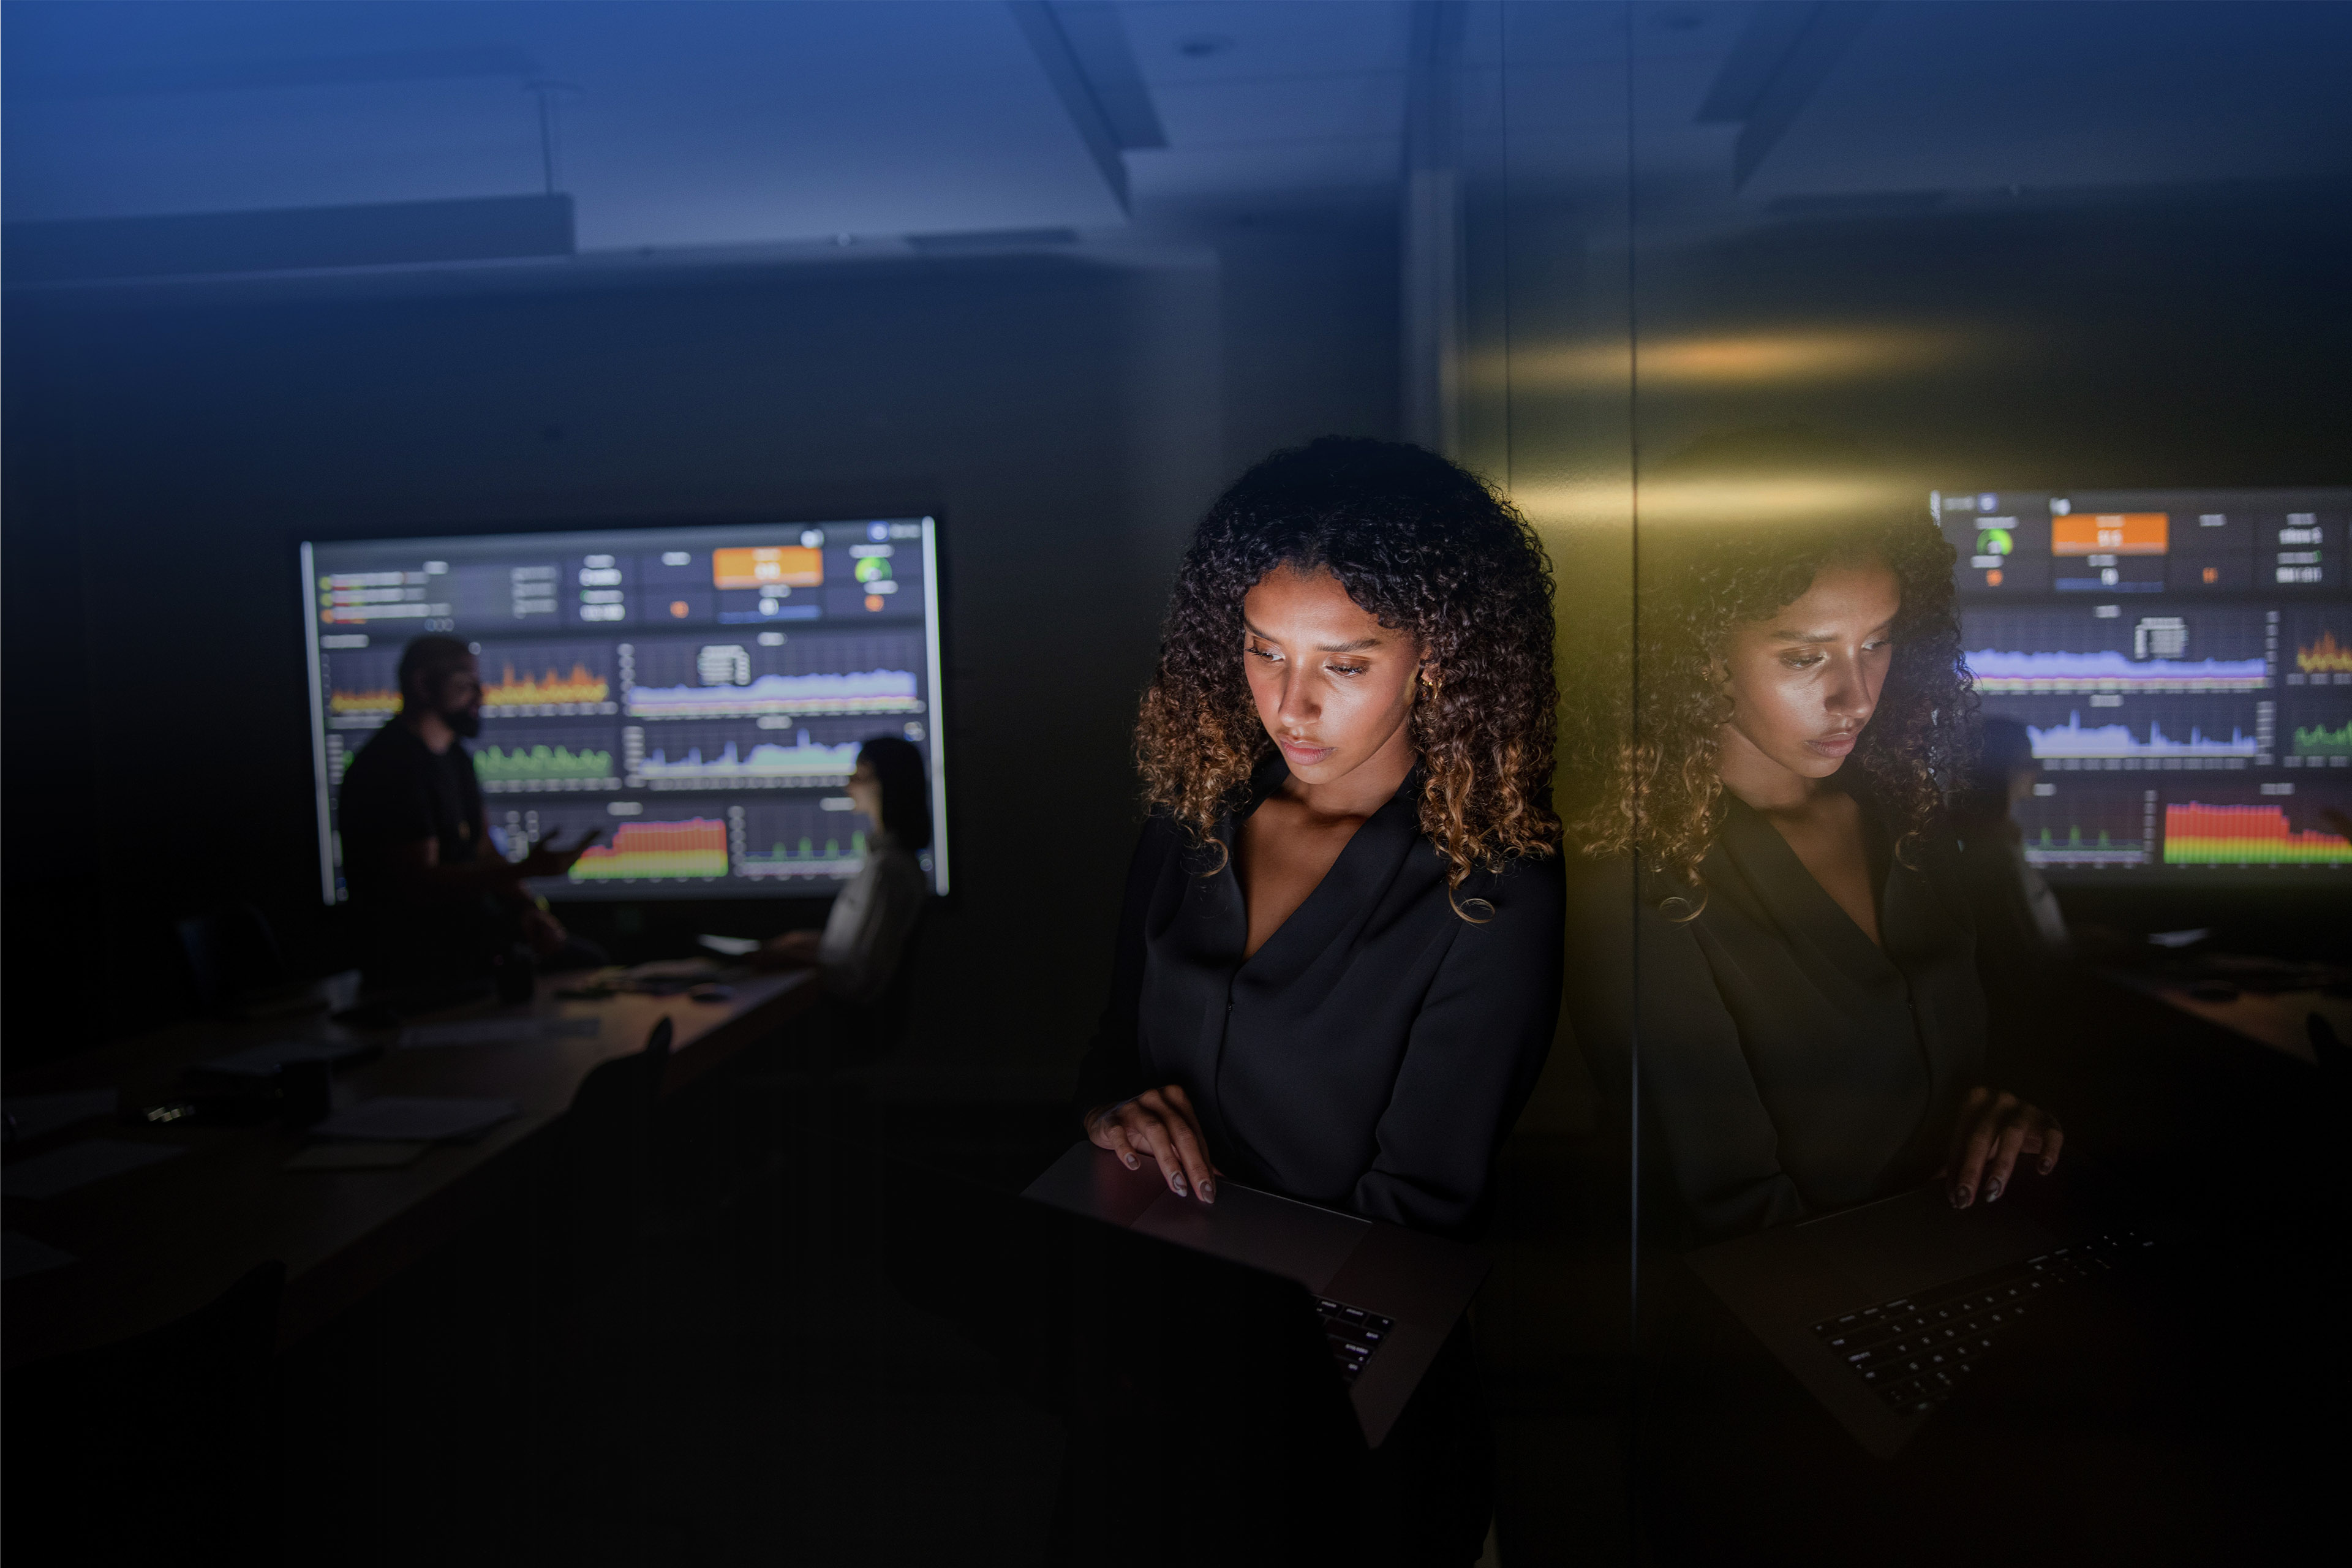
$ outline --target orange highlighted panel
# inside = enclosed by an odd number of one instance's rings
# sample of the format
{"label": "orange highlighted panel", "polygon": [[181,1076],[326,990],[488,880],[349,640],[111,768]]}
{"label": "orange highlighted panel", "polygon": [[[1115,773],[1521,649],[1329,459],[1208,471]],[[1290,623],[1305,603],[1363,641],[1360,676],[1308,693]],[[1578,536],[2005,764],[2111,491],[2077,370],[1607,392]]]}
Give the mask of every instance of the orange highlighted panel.
{"label": "orange highlighted panel", "polygon": [[820,586],[823,582],[822,550],[799,546],[763,546],[717,549],[712,555],[714,586],[721,590]]}
{"label": "orange highlighted panel", "polygon": [[2094,554],[2162,555],[2168,550],[2168,513],[2160,512],[2077,513],[2052,518],[2053,555],[2080,556]]}

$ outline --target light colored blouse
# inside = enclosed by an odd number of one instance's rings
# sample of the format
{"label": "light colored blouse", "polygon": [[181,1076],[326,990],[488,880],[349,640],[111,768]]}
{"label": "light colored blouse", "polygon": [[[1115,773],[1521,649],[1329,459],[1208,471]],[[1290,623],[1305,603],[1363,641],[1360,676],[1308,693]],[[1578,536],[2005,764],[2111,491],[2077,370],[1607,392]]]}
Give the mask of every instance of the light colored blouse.
{"label": "light colored blouse", "polygon": [[930,889],[927,877],[916,858],[886,831],[869,837],[866,858],[857,873],[835,899],[819,942],[819,957],[829,992],[847,1002],[870,1002],[880,996],[903,957],[904,949]]}

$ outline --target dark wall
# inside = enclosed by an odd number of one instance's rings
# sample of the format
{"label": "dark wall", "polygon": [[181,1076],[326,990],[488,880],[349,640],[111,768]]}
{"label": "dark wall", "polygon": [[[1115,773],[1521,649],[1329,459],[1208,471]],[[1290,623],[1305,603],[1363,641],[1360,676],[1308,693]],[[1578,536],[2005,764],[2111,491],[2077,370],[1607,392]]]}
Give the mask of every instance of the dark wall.
{"label": "dark wall", "polygon": [[[312,967],[347,958],[336,914],[319,904],[295,547],[299,541],[649,521],[931,510],[942,518],[954,896],[925,937],[917,1036],[989,1071],[1064,1072],[1098,1005],[1118,881],[1136,813],[1126,735],[1171,574],[1192,521],[1227,475],[1230,443],[1296,439],[1330,428],[1392,434],[1394,383],[1366,396],[1358,361],[1291,384],[1307,418],[1227,419],[1223,387],[1227,298],[1212,252],[1154,263],[1027,257],[656,275],[549,286],[281,284],[100,296],[18,296],[8,301],[5,734],[8,1050],[18,1064],[151,1024],[183,1004],[165,940],[170,918],[239,900],[262,904]],[[1256,353],[1281,361],[1280,312],[1251,308],[1252,294],[1300,290],[1300,266],[1371,276],[1318,313],[1307,333],[1393,342],[1393,245],[1360,262],[1347,244],[1267,260],[1239,286]],[[817,917],[813,907],[738,901],[587,908],[580,919],[626,953],[685,951],[702,930],[759,934]]]}

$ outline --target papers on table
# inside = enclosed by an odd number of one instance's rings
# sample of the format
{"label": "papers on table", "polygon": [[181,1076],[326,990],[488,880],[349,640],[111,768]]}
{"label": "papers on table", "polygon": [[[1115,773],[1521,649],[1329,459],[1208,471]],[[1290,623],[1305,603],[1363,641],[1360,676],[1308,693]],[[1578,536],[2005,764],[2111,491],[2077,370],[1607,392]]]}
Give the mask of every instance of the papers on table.
{"label": "papers on table", "polygon": [[335,1065],[365,1055],[371,1047],[363,1042],[299,1039],[267,1043],[204,1063],[206,1070],[259,1078],[272,1077],[287,1063],[300,1061],[323,1061]]}
{"label": "papers on table", "polygon": [[87,1119],[113,1115],[117,1105],[116,1090],[98,1090],[11,1097],[0,1103],[9,1121],[9,1136],[13,1139],[33,1139]]}
{"label": "papers on table", "polygon": [[403,1030],[398,1043],[407,1048],[466,1047],[529,1042],[545,1038],[593,1036],[601,1031],[601,1019],[591,1017],[509,1016],[465,1020],[443,1024],[411,1026]]}
{"label": "papers on table", "polygon": [[172,1158],[185,1152],[182,1145],[95,1138],[6,1166],[0,1173],[0,1189],[6,1196],[40,1199],[55,1196],[90,1183]]}
{"label": "papers on table", "polygon": [[697,938],[698,943],[709,951],[730,957],[744,957],[757,952],[761,945],[757,940],[704,933]]}
{"label": "papers on table", "polygon": [[73,1256],[33,1238],[13,1231],[0,1231],[0,1279],[12,1281],[23,1276],[42,1272],[73,1261]]}
{"label": "papers on table", "polygon": [[381,1096],[331,1115],[313,1127],[312,1132],[319,1137],[426,1142],[467,1138],[520,1113],[520,1108],[514,1100],[499,1099]]}

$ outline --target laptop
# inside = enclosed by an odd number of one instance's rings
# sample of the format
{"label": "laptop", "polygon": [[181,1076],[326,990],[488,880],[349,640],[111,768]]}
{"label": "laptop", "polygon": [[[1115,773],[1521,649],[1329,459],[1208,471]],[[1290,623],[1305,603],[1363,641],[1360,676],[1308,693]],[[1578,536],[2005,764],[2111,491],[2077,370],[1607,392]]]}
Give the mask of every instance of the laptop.
{"label": "laptop", "polygon": [[2091,1191],[2079,1168],[2063,1167],[2052,1176],[2021,1179],[1997,1203],[1957,1211],[1936,1185],[1822,1217],[1709,1246],[1685,1255],[1690,1268],[1866,1451],[1892,1459],[2013,1330],[2038,1312],[2050,1294],[2106,1277],[2152,1242]]}
{"label": "laptop", "polygon": [[1491,1258],[1475,1247],[1220,1180],[1213,1205],[1172,1194],[1154,1166],[1132,1171],[1108,1151],[1080,1141],[1025,1189],[1025,1198],[1297,1282],[1310,1291],[1328,1343],[1369,1447],[1381,1444],[1491,1267]]}

